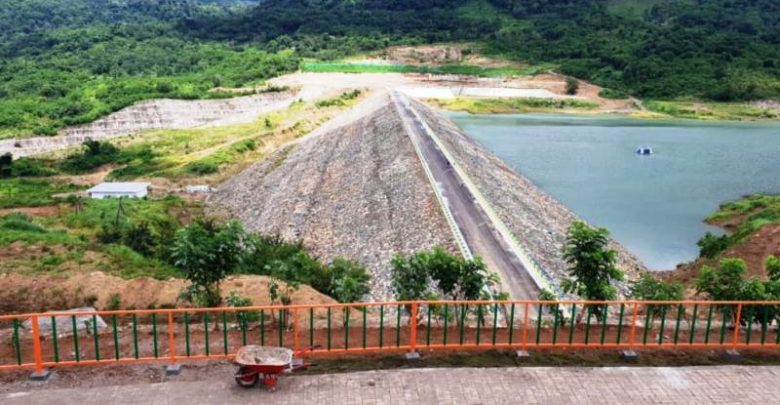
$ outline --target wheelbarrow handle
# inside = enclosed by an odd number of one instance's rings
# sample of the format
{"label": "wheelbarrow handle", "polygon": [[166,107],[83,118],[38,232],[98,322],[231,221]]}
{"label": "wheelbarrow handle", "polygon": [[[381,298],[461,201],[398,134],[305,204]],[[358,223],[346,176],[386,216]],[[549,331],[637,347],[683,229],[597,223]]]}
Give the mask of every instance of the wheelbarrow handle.
{"label": "wheelbarrow handle", "polygon": [[304,349],[298,351],[294,353],[294,356],[297,357],[301,355],[306,353],[311,352],[316,349],[320,348],[323,346],[321,344],[317,344],[317,345],[310,346]]}

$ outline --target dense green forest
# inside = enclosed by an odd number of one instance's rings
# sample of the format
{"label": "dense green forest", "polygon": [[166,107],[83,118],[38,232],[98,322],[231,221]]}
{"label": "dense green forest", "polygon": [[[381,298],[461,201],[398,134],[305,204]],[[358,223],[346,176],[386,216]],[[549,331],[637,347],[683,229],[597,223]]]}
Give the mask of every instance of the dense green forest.
{"label": "dense green forest", "polygon": [[195,98],[227,96],[214,88],[245,86],[297,69],[303,57],[331,60],[356,53],[377,50],[392,44],[414,44],[454,41],[470,41],[484,45],[484,52],[533,63],[551,63],[564,73],[645,98],[664,99],[691,97],[727,101],[780,97],[780,4],[775,0],[377,0],[266,0],[253,2],[222,0],[4,0],[0,6],[0,138],[28,133],[51,134],[63,126],[87,122],[139,100],[158,97]]}

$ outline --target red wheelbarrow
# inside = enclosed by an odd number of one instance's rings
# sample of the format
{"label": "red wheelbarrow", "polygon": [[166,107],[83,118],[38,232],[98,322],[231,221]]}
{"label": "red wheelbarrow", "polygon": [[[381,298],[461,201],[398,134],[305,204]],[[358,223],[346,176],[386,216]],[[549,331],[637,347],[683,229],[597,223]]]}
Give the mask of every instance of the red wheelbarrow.
{"label": "red wheelbarrow", "polygon": [[234,361],[239,367],[235,375],[235,380],[238,385],[244,388],[250,388],[255,386],[261,381],[268,391],[275,391],[279,375],[286,373],[304,370],[313,364],[304,362],[300,355],[319,347],[315,346],[296,352],[286,348],[279,347],[251,345],[242,347],[236,354]]}

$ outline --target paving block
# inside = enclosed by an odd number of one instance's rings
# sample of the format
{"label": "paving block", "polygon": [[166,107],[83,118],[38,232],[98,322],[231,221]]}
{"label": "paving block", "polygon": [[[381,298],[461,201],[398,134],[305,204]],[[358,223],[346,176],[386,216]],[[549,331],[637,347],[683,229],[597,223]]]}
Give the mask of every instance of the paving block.
{"label": "paving block", "polygon": [[166,367],[166,375],[169,376],[176,376],[180,374],[182,369],[182,368],[180,364],[171,364]]}
{"label": "paving block", "polygon": [[633,363],[637,362],[638,358],[638,354],[633,350],[624,350],[620,352],[620,358],[625,361],[628,362]]}
{"label": "paving block", "polygon": [[526,359],[531,357],[530,353],[528,351],[522,350],[517,350],[515,353],[517,358],[520,359]]}
{"label": "paving block", "polygon": [[48,369],[44,369],[40,372],[34,372],[29,376],[30,380],[35,381],[46,381],[51,376],[52,372]]}
{"label": "paving block", "polygon": [[723,355],[722,358],[726,361],[732,363],[740,363],[742,359],[742,357],[740,353],[736,350],[726,350]]}
{"label": "paving block", "polygon": [[411,361],[417,361],[421,360],[421,356],[420,353],[415,351],[416,352],[408,352],[404,355],[406,360]]}

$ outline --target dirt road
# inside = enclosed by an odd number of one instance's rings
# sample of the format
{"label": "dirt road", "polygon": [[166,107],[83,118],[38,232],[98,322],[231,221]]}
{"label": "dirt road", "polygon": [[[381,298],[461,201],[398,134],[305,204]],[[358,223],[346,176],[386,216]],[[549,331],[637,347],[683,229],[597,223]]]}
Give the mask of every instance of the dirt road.
{"label": "dirt road", "polygon": [[492,226],[488,216],[482,211],[445,156],[428,135],[423,125],[405,104],[394,98],[396,107],[402,119],[406,121],[413,132],[411,136],[415,137],[422,150],[423,156],[429,166],[465,240],[474,255],[482,258],[490,270],[498,273],[502,278],[505,290],[509,293],[512,299],[538,299],[539,289],[519,259],[515,256]]}

